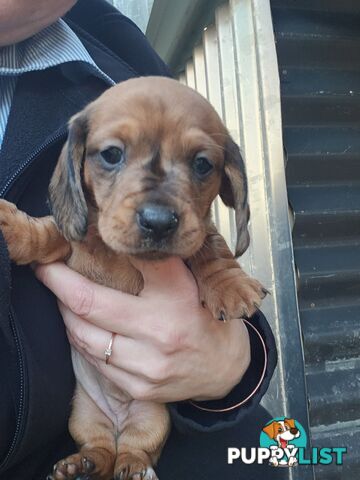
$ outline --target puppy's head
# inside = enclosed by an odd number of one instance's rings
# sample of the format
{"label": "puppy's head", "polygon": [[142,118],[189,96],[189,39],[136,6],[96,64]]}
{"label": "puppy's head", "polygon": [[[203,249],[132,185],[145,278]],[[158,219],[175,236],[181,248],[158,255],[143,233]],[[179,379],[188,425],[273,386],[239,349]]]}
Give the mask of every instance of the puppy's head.
{"label": "puppy's head", "polygon": [[175,255],[187,258],[194,254],[203,244],[210,219],[210,206],[218,193],[226,204],[236,210],[238,234],[236,254],[240,255],[246,250],[249,240],[247,225],[249,217],[245,168],[238,148],[229,135],[216,112],[204,98],[191,89],[173,80],[156,77],[148,77],[130,80],[113,87],[71,120],[68,139],[63,149],[50,186],[50,200],[55,219],[64,236],[70,241],[80,241],[85,238],[89,225],[95,226],[104,243],[116,252],[153,258]]}
{"label": "puppy's head", "polygon": [[277,440],[283,447],[289,441],[300,436],[300,432],[295,424],[295,420],[286,418],[282,421],[274,421],[269,424],[262,429],[271,439]]}

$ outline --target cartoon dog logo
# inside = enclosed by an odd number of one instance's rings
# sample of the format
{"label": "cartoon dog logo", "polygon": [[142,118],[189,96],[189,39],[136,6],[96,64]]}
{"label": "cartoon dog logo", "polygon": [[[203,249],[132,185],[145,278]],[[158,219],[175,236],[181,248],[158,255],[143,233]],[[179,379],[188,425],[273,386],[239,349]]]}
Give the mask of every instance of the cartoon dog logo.
{"label": "cartoon dog logo", "polygon": [[284,420],[275,420],[261,430],[266,433],[270,439],[276,442],[278,446],[271,446],[272,454],[269,461],[269,465],[276,466],[291,467],[297,465],[298,461],[293,450],[296,446],[291,445],[291,441],[297,438],[299,438],[301,433],[295,424],[295,420],[293,419],[284,418]]}

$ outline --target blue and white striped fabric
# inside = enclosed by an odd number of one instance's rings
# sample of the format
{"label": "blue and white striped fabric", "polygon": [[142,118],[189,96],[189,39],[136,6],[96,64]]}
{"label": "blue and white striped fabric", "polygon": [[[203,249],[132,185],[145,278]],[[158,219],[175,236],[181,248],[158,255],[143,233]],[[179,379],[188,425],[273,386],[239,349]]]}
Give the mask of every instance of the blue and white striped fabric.
{"label": "blue and white striped fabric", "polygon": [[59,19],[57,22],[43,30],[29,39],[17,44],[0,48],[0,149],[3,140],[15,90],[17,78],[22,74],[28,72],[45,69],[69,62],[84,62],[92,69],[95,75],[99,76],[112,85],[114,82],[104,73],[99,69],[77,36],[63,20]]}

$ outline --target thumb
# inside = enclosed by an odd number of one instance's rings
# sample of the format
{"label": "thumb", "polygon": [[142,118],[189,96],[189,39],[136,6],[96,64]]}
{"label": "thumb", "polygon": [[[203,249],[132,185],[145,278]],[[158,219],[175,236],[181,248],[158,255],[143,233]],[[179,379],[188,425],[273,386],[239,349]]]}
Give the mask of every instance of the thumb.
{"label": "thumb", "polygon": [[144,260],[132,257],[131,262],[137,270],[139,270],[143,276],[144,280],[144,288],[142,293],[157,291],[162,294],[175,291],[176,290],[192,289],[196,288],[196,283],[194,277],[181,258],[177,257],[169,257],[163,260],[153,260],[155,261]]}

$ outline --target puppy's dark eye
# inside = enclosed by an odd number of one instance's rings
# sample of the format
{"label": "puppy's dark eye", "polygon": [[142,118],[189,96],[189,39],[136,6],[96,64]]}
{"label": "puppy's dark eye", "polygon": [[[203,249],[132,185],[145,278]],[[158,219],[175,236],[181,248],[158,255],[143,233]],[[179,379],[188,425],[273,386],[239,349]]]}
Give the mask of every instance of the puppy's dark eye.
{"label": "puppy's dark eye", "polygon": [[193,162],[192,167],[195,173],[198,177],[203,178],[209,174],[213,169],[214,168],[211,162],[204,156],[198,155],[200,156],[195,157],[194,161]]}
{"label": "puppy's dark eye", "polygon": [[100,154],[103,159],[107,164],[112,165],[121,164],[124,160],[124,150],[118,147],[110,147],[100,152]]}

